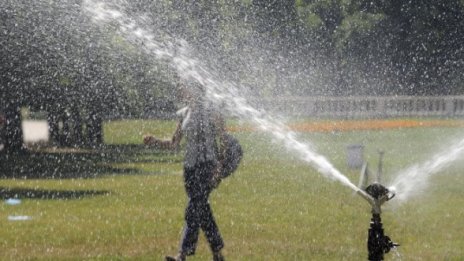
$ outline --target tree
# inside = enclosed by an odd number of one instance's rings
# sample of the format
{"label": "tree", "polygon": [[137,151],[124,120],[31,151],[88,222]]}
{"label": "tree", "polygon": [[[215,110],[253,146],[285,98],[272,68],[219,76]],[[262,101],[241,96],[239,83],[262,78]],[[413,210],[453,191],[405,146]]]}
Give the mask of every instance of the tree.
{"label": "tree", "polygon": [[[6,104],[8,121],[7,138],[12,145],[22,143],[19,112],[18,108],[26,106],[34,110],[44,110],[48,112],[48,118],[52,140],[58,145],[64,146],[99,145],[102,141],[102,117],[109,114],[129,115],[141,115],[144,105],[139,97],[146,97],[145,93],[149,92],[147,85],[156,86],[159,77],[153,67],[149,57],[125,44],[115,32],[107,31],[93,23],[80,7],[81,1],[77,0],[53,1],[17,1],[7,0],[2,2],[0,10],[0,35],[0,104]],[[7,148],[11,149],[22,147],[14,145]]]}
{"label": "tree", "polygon": [[[328,52],[337,54],[336,59],[341,66],[339,70],[343,78],[348,80],[346,90],[350,92],[364,92],[362,87],[364,81],[367,90],[372,90],[372,86],[380,86],[375,91],[381,94],[411,94],[418,95],[449,94],[456,93],[460,88],[460,84],[456,84],[462,77],[458,75],[463,67],[463,51],[458,42],[462,42],[463,36],[464,7],[462,1],[367,1],[363,0],[353,1],[337,1],[333,0],[313,1],[302,1],[296,1],[299,15],[307,30],[318,31],[327,47]],[[443,85],[448,85],[447,90],[443,89]]]}

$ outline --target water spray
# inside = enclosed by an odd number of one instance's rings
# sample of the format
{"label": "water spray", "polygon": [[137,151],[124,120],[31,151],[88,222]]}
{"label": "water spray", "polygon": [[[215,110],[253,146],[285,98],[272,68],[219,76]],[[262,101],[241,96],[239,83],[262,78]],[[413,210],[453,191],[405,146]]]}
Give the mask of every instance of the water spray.
{"label": "water spray", "polygon": [[289,130],[285,124],[265,114],[249,105],[244,97],[240,96],[240,89],[232,83],[218,80],[213,73],[203,66],[195,59],[190,57],[185,47],[186,43],[177,41],[170,39],[166,42],[157,39],[153,33],[140,27],[128,16],[122,12],[108,7],[104,3],[88,0],[84,2],[84,9],[91,14],[95,20],[101,24],[106,22],[115,26],[121,35],[130,42],[137,45],[155,58],[169,61],[171,66],[176,69],[181,78],[202,84],[207,89],[207,96],[210,100],[225,104],[239,118],[249,119],[262,130],[271,134],[276,140],[281,141],[289,149],[295,152],[301,159],[310,164],[322,174],[327,177],[338,181],[342,184],[352,189],[371,204],[373,216],[368,240],[369,260],[383,260],[383,254],[388,252],[392,248],[399,245],[391,242],[390,237],[384,236],[380,216],[380,208],[383,203],[393,198],[394,194],[377,182],[364,189],[358,187],[339,171],[324,157],[313,150],[311,145],[298,140],[295,133]]}
{"label": "water spray", "polygon": [[395,243],[385,234],[381,220],[381,205],[390,200],[396,195],[394,189],[389,189],[379,183],[380,182],[382,171],[382,162],[383,152],[380,153],[379,167],[375,182],[367,186],[367,179],[369,175],[369,171],[367,167],[367,163],[365,163],[362,169],[361,174],[360,190],[357,191],[358,194],[369,202],[372,207],[372,216],[368,233],[368,240],[367,244],[368,250],[368,260],[375,261],[384,260],[384,254],[389,252],[390,250],[399,246],[399,244]]}

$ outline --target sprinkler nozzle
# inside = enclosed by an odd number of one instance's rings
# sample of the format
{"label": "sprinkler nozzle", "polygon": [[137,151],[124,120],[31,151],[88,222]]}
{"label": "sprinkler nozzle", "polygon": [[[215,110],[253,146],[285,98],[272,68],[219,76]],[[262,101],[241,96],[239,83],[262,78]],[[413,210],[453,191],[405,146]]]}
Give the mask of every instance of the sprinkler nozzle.
{"label": "sprinkler nozzle", "polygon": [[366,188],[365,191],[375,199],[378,200],[382,200],[387,201],[391,199],[395,196],[394,190],[390,190],[378,183],[373,183]]}
{"label": "sprinkler nozzle", "polygon": [[373,183],[366,188],[365,191],[371,198],[369,202],[372,206],[372,212],[375,214],[380,214],[381,212],[381,205],[387,201],[393,198],[395,195],[394,191],[388,189],[382,185],[378,183]]}

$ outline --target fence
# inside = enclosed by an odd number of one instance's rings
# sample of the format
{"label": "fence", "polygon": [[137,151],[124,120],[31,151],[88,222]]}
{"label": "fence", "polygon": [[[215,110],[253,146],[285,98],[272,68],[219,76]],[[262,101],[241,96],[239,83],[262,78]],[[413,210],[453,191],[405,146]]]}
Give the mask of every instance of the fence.
{"label": "fence", "polygon": [[315,117],[328,118],[377,118],[400,117],[464,117],[464,96],[448,96],[426,97],[404,96],[392,96],[390,97],[290,97],[267,99],[262,102],[263,107],[267,110],[272,112],[276,112],[291,116]]}

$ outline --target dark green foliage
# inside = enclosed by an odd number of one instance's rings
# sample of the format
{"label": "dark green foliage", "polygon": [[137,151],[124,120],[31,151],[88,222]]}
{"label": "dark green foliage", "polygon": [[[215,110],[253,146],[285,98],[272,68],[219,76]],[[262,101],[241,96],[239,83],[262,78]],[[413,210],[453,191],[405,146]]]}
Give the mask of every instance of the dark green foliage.
{"label": "dark green foliage", "polygon": [[[308,1],[298,0],[297,5],[302,22],[308,30],[319,30],[324,42],[329,46],[328,51],[340,54],[338,58],[343,70],[351,71],[347,66],[355,66],[359,73],[363,74],[365,79],[372,77],[382,79],[385,83],[383,87],[384,93],[410,95],[433,95],[462,94],[462,70],[464,66],[464,51],[461,44],[464,37],[464,6],[462,1],[338,1],[331,0],[323,1]],[[347,85],[352,85],[360,80],[353,79],[353,83]]]}
{"label": "dark green foliage", "polygon": [[[192,48],[191,56],[205,64],[208,70],[224,79],[243,84],[258,95],[438,95],[463,94],[464,43],[464,2],[459,0],[443,1],[292,0],[193,1],[163,0],[154,1],[138,0],[129,2],[107,1],[118,9],[123,10],[144,28],[151,31],[160,40],[185,39]],[[0,6],[0,112],[9,107],[26,106],[34,110],[48,111],[51,126],[66,125],[64,129],[52,130],[52,139],[57,145],[74,146],[101,144],[102,139],[99,118],[165,116],[174,111],[174,70],[164,61],[158,61],[138,46],[131,44],[113,27],[104,27],[92,22],[91,17],[83,11],[81,0],[48,1],[3,0]],[[13,129],[6,134],[19,140],[20,133]]]}

